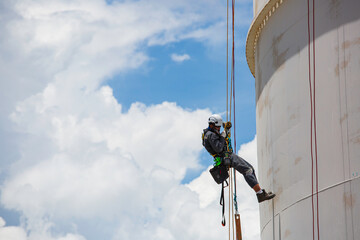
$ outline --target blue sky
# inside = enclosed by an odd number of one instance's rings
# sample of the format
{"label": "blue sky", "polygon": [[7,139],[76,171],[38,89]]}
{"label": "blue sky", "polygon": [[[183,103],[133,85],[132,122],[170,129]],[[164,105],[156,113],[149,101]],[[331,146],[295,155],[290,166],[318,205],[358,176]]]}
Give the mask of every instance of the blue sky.
{"label": "blue sky", "polygon": [[[201,130],[206,127],[208,116],[213,113],[224,113],[226,109],[226,40],[226,7],[224,1],[214,0],[184,1],[150,0],[127,1],[77,0],[32,1],[17,0],[0,2],[0,14],[4,22],[0,27],[0,99],[2,111],[0,115],[0,138],[2,155],[0,161],[0,239],[31,240],[137,239],[144,238],[157,240],[182,239],[217,239],[226,236],[226,229],[220,227],[218,199],[220,190],[208,172],[212,160],[201,145]],[[256,167],[255,83],[245,61],[245,39],[252,17],[252,0],[237,1],[236,13],[236,132],[238,152]],[[258,204],[252,190],[239,178],[239,202],[244,220],[244,236],[251,240],[259,240]]]}
{"label": "blue sky", "polygon": [[[150,47],[147,52],[151,60],[139,69],[115,76],[105,83],[114,89],[114,96],[122,105],[125,112],[135,102],[141,102],[147,105],[158,104],[165,101],[174,102],[181,107],[190,109],[205,108],[209,109],[214,113],[220,113],[224,114],[226,110],[226,44],[222,44],[216,48],[194,40],[187,40],[170,44],[167,46],[158,46]],[[255,112],[255,83],[246,62],[244,39],[246,36],[247,30],[246,26],[239,27],[235,34],[242,37],[243,42],[236,41],[235,46],[235,58],[236,116],[236,135],[237,147],[244,143],[250,142],[254,137],[256,133]],[[182,182],[188,183],[200,174],[206,167],[209,163],[209,154],[204,150],[201,156],[201,164],[205,167],[195,171],[190,169]],[[179,62],[172,61],[171,54],[185,55],[190,55],[190,59]],[[231,51],[232,43],[229,38],[229,67],[231,63]],[[229,84],[231,73],[229,68]],[[204,129],[206,126],[206,122],[204,122]]]}
{"label": "blue sky", "polygon": [[[186,40],[177,43],[173,43],[168,46],[160,46],[150,47],[147,51],[151,59],[147,64],[138,69],[116,76],[105,83],[114,88],[114,95],[118,101],[122,103],[125,111],[129,108],[132,103],[138,101],[149,105],[154,104],[158,104],[164,101],[176,102],[180,106],[191,109],[202,108],[208,108],[215,113],[222,113],[226,111],[226,45],[223,44],[215,48],[194,40]],[[239,132],[237,136],[237,140],[240,144],[252,140],[256,132],[255,119],[255,83],[246,62],[244,41],[239,44],[238,40],[236,48],[236,105],[237,125]],[[191,58],[182,62],[176,62],[171,59],[171,55],[175,53],[180,55],[188,54]],[[245,26],[235,33],[242,36],[242,41],[246,37],[247,30]],[[228,60],[230,65],[231,59]],[[231,41],[229,47],[231,49]]]}

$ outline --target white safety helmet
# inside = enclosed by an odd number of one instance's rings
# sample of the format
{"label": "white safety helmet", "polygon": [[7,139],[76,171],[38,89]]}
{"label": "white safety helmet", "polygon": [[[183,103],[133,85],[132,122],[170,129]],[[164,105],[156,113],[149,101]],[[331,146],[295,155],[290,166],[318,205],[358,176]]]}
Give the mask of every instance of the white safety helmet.
{"label": "white safety helmet", "polygon": [[223,121],[220,115],[218,114],[214,114],[210,116],[208,120],[209,125],[211,123],[218,127],[221,127],[223,122]]}

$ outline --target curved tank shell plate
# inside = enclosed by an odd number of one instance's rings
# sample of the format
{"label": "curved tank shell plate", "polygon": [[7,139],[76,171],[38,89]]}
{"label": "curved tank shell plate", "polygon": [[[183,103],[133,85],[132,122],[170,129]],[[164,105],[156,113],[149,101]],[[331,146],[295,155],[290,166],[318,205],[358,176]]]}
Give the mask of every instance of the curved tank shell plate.
{"label": "curved tank shell plate", "polygon": [[[360,0],[315,0],[315,101],[317,152],[317,179],[316,175],[316,161],[311,161],[311,137],[315,148],[314,130],[311,136],[311,112],[309,74],[309,56],[308,51],[310,47],[310,71],[313,75],[313,43],[308,44],[308,17],[307,0],[261,1],[254,0],[254,8],[255,18],[249,30],[247,41],[247,58],[249,66],[256,79],[256,107],[259,179],[263,188],[271,190],[277,194],[274,200],[260,204],[261,234],[262,240],[279,239],[313,239],[313,231],[317,240],[317,216],[319,220],[319,239],[334,239],[355,240],[360,239]],[[310,17],[312,21],[312,0],[311,5]],[[311,21],[310,34],[314,30]],[[318,190],[316,195],[316,178]]]}

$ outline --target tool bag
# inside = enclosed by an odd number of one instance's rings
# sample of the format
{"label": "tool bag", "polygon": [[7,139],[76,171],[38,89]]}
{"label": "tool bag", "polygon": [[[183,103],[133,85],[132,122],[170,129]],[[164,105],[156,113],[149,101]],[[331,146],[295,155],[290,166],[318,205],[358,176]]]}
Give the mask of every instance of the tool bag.
{"label": "tool bag", "polygon": [[220,165],[216,166],[215,166],[209,170],[210,173],[214,179],[216,183],[220,184],[224,182],[229,176],[227,167],[223,164]]}

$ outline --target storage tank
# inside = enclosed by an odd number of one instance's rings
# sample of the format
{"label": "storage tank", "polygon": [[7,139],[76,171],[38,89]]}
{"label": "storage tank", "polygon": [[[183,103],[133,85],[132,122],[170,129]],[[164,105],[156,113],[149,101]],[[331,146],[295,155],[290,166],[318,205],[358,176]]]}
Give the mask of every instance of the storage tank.
{"label": "storage tank", "polygon": [[260,203],[261,240],[280,239],[289,239],[360,240],[360,0],[354,0],[254,0],[254,18],[248,33],[246,47],[246,55],[249,67],[255,78],[256,92],[256,108],[258,155],[258,173],[260,182],[263,187],[274,191],[277,195],[274,200]]}

